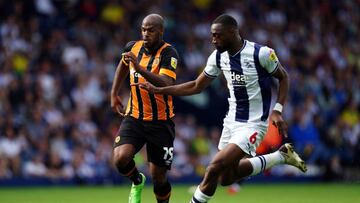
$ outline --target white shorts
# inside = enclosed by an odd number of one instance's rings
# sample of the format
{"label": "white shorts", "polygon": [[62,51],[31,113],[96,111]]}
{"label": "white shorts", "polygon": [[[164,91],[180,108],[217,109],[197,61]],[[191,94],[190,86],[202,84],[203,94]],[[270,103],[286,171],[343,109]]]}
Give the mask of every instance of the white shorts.
{"label": "white shorts", "polygon": [[238,146],[246,153],[252,156],[256,156],[256,149],[259,145],[263,139],[267,131],[267,122],[257,123],[244,123],[230,120],[225,117],[224,121],[222,134],[218,146],[219,150],[223,149],[230,143],[236,144]]}

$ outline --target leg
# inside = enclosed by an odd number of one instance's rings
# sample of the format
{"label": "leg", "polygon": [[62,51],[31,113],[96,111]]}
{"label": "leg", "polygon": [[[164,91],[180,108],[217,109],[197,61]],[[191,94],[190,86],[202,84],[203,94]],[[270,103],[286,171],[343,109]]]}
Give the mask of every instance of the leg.
{"label": "leg", "polygon": [[[231,173],[233,177],[226,176],[231,179],[224,183],[227,184],[235,180],[239,180],[250,175],[255,175],[275,165],[284,163],[292,165],[298,168],[305,173],[306,167],[304,162],[298,155],[290,144],[285,144],[276,152],[261,156],[248,159],[243,159],[237,163],[239,164],[235,170],[237,170]],[[235,126],[235,132],[241,132],[241,134],[233,134],[228,142],[236,144],[240,148],[249,155],[255,156],[256,147],[260,144],[266,131],[264,130],[262,126],[248,126],[240,124],[239,126]]]}
{"label": "leg", "polygon": [[150,123],[147,124],[147,128],[149,132],[147,139],[147,150],[148,160],[150,163],[149,167],[153,182],[154,187],[153,190],[157,200],[157,203],[168,203],[171,195],[171,186],[167,178],[167,170],[170,170],[173,158],[173,143],[175,135],[174,123],[170,120],[165,121]]}
{"label": "leg", "polygon": [[[209,166],[208,166],[203,180],[195,192],[191,202],[207,202],[215,192],[217,186],[218,180],[227,168],[235,166],[233,163],[238,163],[241,158],[245,156],[245,154],[237,145],[233,144],[228,144],[224,149],[217,153],[212,161]],[[225,173],[224,175],[223,177],[225,177]]]}
{"label": "leg", "polygon": [[133,159],[133,157],[135,153],[135,147],[131,144],[125,144],[119,146],[114,149],[113,154],[113,162],[116,167],[121,175],[125,176],[132,180],[134,184],[139,184],[142,180],[140,175],[136,168],[135,163]]}
{"label": "leg", "polygon": [[[240,167],[240,163],[249,158],[251,158],[251,156],[247,154],[245,154],[243,158],[238,162],[234,162],[231,167],[227,167],[229,168],[225,170],[220,177],[220,184],[223,186],[228,186],[235,183],[235,185],[237,181],[241,180],[240,176],[243,176],[239,173],[246,173],[244,174],[251,173],[252,169],[251,166],[247,165],[241,165]],[[241,171],[240,169],[241,167]]]}
{"label": "leg", "polygon": [[291,145],[287,143],[282,146],[278,151],[268,154],[256,157],[245,159],[240,160],[238,168],[238,173],[237,179],[241,179],[248,176],[252,176],[260,173],[267,169],[279,164],[288,164],[296,167],[302,171],[302,172],[306,172],[306,166],[304,161],[300,158]]}
{"label": "leg", "polygon": [[153,190],[156,197],[158,203],[168,203],[170,198],[171,192],[171,187],[170,183],[169,183],[166,175],[167,173],[167,168],[163,167],[160,167],[152,163],[150,163],[150,167],[149,167],[153,182],[154,187]]}
{"label": "leg", "polygon": [[144,175],[139,172],[136,167],[133,158],[136,153],[142,148],[145,142],[144,137],[143,139],[144,130],[140,121],[138,121],[132,118],[126,117],[123,121],[120,129],[118,135],[115,140],[113,154],[113,162],[120,174],[129,178],[133,182],[130,193],[129,198],[129,203],[141,203],[141,192],[143,188],[146,179]]}
{"label": "leg", "polygon": [[[236,172],[236,176],[231,179],[231,182],[227,182],[223,181],[221,184],[223,185],[221,186],[230,186],[227,189],[228,194],[234,194],[240,191],[240,190],[242,183],[243,185],[244,179],[242,179],[238,180],[238,175]],[[242,160],[245,159],[251,158],[251,156],[247,154],[246,153],[246,157],[245,155]],[[238,171],[238,164],[236,164],[236,171]],[[225,177],[227,177],[226,175]],[[241,163],[241,160],[240,161]]]}

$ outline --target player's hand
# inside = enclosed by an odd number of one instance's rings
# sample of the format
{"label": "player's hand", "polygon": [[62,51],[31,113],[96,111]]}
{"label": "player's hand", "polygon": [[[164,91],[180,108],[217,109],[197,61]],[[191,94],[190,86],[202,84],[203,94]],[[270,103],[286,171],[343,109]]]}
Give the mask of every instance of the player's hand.
{"label": "player's hand", "polygon": [[111,95],[111,107],[113,111],[114,112],[120,115],[120,116],[124,116],[125,114],[124,107],[122,103],[121,102],[121,98],[119,96],[115,95]]}
{"label": "player's hand", "polygon": [[281,113],[277,111],[272,111],[271,115],[270,116],[271,122],[278,130],[280,135],[286,138],[288,137],[287,130],[288,132],[288,128],[286,123],[283,119]]}
{"label": "player's hand", "polygon": [[159,88],[155,87],[155,86],[148,82],[141,82],[139,83],[134,83],[130,85],[133,86],[139,86],[139,87],[144,89],[151,93],[157,93]]}
{"label": "player's hand", "polygon": [[136,72],[139,72],[140,68],[140,66],[138,62],[137,57],[131,52],[126,52],[121,55],[124,57],[124,61],[128,63],[131,63],[129,62],[133,63],[134,68]]}

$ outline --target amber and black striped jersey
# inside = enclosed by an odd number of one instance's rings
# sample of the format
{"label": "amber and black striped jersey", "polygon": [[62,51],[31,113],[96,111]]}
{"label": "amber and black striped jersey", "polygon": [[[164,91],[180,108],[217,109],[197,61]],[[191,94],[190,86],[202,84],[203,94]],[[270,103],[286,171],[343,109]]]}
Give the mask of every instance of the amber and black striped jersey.
{"label": "amber and black striped jersey", "polygon": [[[137,86],[131,86],[130,96],[126,110],[126,114],[140,120],[148,121],[167,120],[174,116],[173,107],[173,100],[171,96],[159,94],[153,94]],[[169,44],[164,42],[158,49],[151,53],[147,52],[143,45],[143,40],[138,41],[133,41],[128,43],[124,51],[127,52],[131,51],[137,58],[140,65],[153,73],[167,75],[175,80],[176,76],[175,69],[176,69],[179,57],[175,49]],[[147,81],[146,79],[136,72],[131,62],[129,67],[130,71],[130,84]]]}

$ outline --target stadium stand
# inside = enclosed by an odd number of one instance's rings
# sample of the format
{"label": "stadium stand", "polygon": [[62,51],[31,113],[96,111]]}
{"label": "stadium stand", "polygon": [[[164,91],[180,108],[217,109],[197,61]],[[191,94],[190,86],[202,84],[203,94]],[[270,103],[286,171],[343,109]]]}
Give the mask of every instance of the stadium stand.
{"label": "stadium stand", "polygon": [[[122,1],[76,0],[70,1],[46,0],[16,1],[0,1],[0,180],[9,184],[16,183],[20,180],[38,179],[38,183],[98,183],[121,182],[111,163],[111,152],[113,139],[121,120],[110,109],[109,94],[114,73],[125,43],[140,36],[139,23],[147,13],[158,12],[166,18],[166,31],[165,39],[176,47],[182,57],[177,71],[178,83],[192,79],[204,68],[206,58],[213,49],[210,40],[209,28],[212,20],[219,14],[225,12],[234,16],[240,24],[240,32],[245,38],[273,47],[284,67],[288,70],[291,80],[291,87],[284,113],[289,125],[289,139],[309,164],[309,176],[327,180],[350,180],[359,179],[360,163],[360,76],[360,2],[356,1],[268,0],[246,0],[241,2],[216,0],[202,1],[193,0],[188,2],[183,1],[149,0]],[[207,91],[197,96],[175,98],[175,119],[177,136],[175,142],[175,159],[170,175],[174,179],[187,181],[189,176],[201,176],[211,157],[217,149],[217,142],[221,132],[222,119],[226,107],[227,89],[218,79]],[[298,176],[293,170],[285,168],[275,169],[264,175],[284,178]],[[135,160],[146,170],[144,153]],[[121,90],[122,98],[127,99],[129,88]]]}

